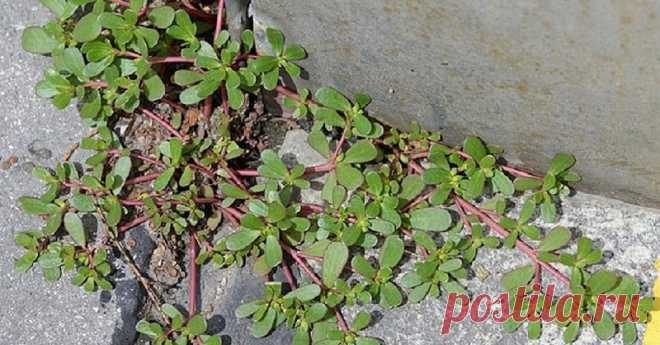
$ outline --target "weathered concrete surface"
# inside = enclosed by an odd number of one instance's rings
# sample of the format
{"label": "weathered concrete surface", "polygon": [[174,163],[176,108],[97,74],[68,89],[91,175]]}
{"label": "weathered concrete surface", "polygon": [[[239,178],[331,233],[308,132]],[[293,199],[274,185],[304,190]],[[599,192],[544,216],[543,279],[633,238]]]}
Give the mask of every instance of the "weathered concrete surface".
{"label": "weathered concrete surface", "polygon": [[[475,134],[506,149],[508,158],[539,169],[558,151],[573,152],[578,158],[578,171],[585,176],[584,189],[647,205],[660,205],[660,141],[656,139],[660,129],[658,85],[660,75],[658,42],[660,38],[660,3],[645,1],[550,1],[424,0],[402,1],[385,0],[363,1],[333,0],[284,1],[280,0],[253,0],[256,30],[271,26],[282,29],[288,40],[302,44],[311,55],[302,64],[309,74],[309,82],[300,83],[306,86],[332,85],[347,92],[368,92],[375,100],[370,112],[392,124],[405,127],[415,119],[429,129],[443,129],[450,141],[458,142],[467,134]],[[263,43],[264,33],[256,36]]]}
{"label": "weathered concrete surface", "polygon": [[114,295],[88,294],[70,284],[68,275],[56,284],[46,283],[38,270],[25,274],[14,272],[14,259],[19,257],[22,252],[14,243],[14,232],[40,226],[40,220],[22,213],[17,205],[17,198],[22,195],[36,195],[42,191],[40,184],[29,174],[34,164],[52,167],[62,156],[67,147],[78,140],[84,132],[79,123],[79,117],[75,108],[59,111],[35,95],[33,89],[49,60],[20,51],[20,33],[26,25],[44,22],[47,11],[37,0],[16,1],[0,0],[0,58],[0,123],[0,161],[5,161],[12,156],[16,156],[17,162],[7,170],[0,170],[0,270],[0,338],[4,344],[25,345],[79,344],[83,345],[126,344],[131,342],[132,332],[124,330],[124,321],[134,320],[137,292],[130,280],[119,279]]}

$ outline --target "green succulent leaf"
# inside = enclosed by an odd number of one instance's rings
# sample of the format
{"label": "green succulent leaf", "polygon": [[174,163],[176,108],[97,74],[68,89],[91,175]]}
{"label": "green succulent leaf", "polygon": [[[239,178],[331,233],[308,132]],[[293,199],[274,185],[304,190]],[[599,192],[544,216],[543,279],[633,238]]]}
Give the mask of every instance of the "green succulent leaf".
{"label": "green succulent leaf", "polygon": [[349,252],[347,246],[342,242],[332,242],[327,248],[324,255],[322,280],[325,286],[334,286],[335,281],[339,278],[348,260]]}
{"label": "green succulent leaf", "polygon": [[428,208],[418,209],[411,212],[410,219],[411,226],[415,229],[427,231],[446,231],[450,226],[452,221],[451,216],[448,211],[443,208],[437,207]]}

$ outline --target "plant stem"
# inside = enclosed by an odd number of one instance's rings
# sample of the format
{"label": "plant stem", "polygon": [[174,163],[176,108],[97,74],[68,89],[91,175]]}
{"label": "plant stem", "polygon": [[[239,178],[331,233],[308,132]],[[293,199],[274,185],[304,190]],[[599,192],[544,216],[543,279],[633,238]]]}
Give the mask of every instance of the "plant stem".
{"label": "plant stem", "polygon": [[160,299],[155,291],[148,281],[140,271],[135,264],[132,258],[126,249],[120,241],[113,239],[114,245],[120,252],[124,258],[124,260],[131,270],[136,278],[140,283],[145,290],[154,307],[158,310],[161,318],[165,325],[169,325],[170,323],[169,319],[165,316],[161,309],[161,303]]}
{"label": "plant stem", "polygon": [[193,63],[196,61],[193,59],[180,56],[168,56],[166,57],[156,57],[149,59],[149,63],[153,65],[154,64],[180,63]]}
{"label": "plant stem", "polygon": [[124,184],[125,186],[143,183],[149,182],[154,180],[158,178],[161,174],[160,172],[156,172],[158,173],[154,173],[136,177],[131,179],[126,180]]}
{"label": "plant stem", "polygon": [[187,138],[178,131],[168,122],[158,115],[154,113],[147,109],[141,107],[137,109],[140,111],[152,120],[157,122],[173,135],[183,141],[187,141]]}
{"label": "plant stem", "polygon": [[335,169],[335,165],[336,166],[334,162],[330,161],[320,165],[305,167],[304,173],[305,175],[329,172]]}
{"label": "plant stem", "polygon": [[300,208],[308,211],[311,213],[321,213],[324,211],[324,207],[321,205],[310,203],[302,203]]}
{"label": "plant stem", "polygon": [[208,119],[211,115],[213,110],[213,98],[212,96],[208,96],[205,100],[204,102],[203,111],[204,116]]}
{"label": "plant stem", "polygon": [[[287,96],[299,102],[303,101],[302,100],[299,94],[293,90],[289,89],[282,85],[278,85],[275,89],[276,92],[282,95]],[[321,105],[312,99],[309,99],[304,102],[307,102],[316,105]]]}
{"label": "plant stem", "polygon": [[186,110],[181,104],[169,98],[165,97],[161,99],[161,101],[167,104],[171,107],[175,109],[177,111],[181,113],[184,113]]}
{"label": "plant stem", "polygon": [[[153,164],[160,167],[165,167],[164,163],[151,157],[139,153],[133,152],[132,152],[128,154],[130,157],[141,160],[148,163]],[[108,154],[112,156],[119,156],[123,153],[119,150],[117,149],[113,149],[108,151]]]}
{"label": "plant stem", "polygon": [[290,286],[291,289],[293,290],[297,288],[297,285],[295,279],[287,262],[286,263],[286,258],[283,258],[281,264],[282,270],[285,277]]}
{"label": "plant stem", "polygon": [[335,307],[335,315],[337,320],[338,326],[339,326],[341,330],[345,332],[349,330],[349,328],[339,308],[340,307]]}
{"label": "plant stem", "polygon": [[223,22],[223,18],[224,0],[218,0],[216,23],[214,35],[214,43],[218,37],[222,29]]}
{"label": "plant stem", "polygon": [[418,163],[413,160],[410,160],[408,163],[408,164],[416,173],[421,174],[422,174],[424,170]]}
{"label": "plant stem", "polygon": [[346,140],[348,131],[350,127],[351,126],[346,126],[342,132],[342,134],[338,142],[337,142],[335,150],[332,155],[330,159],[330,162],[335,163],[340,152],[342,147]]}
{"label": "plant stem", "polygon": [[99,89],[102,88],[106,88],[108,87],[108,83],[105,81],[101,80],[98,80],[94,81],[88,81],[81,86],[86,87]]}
{"label": "plant stem", "polygon": [[[516,240],[515,244],[517,249],[522,252],[537,264],[557,278],[561,282],[567,286],[570,286],[570,280],[567,276],[563,274],[553,266],[538,259],[536,252],[534,249],[524,242],[520,240]],[[454,195],[454,201],[460,205],[465,211],[475,214],[495,232],[502,237],[508,236],[509,232],[496,222],[487,214],[481,211],[481,210],[457,195]]]}
{"label": "plant stem", "polygon": [[410,210],[430,197],[430,196],[436,191],[433,190],[425,192],[424,193],[418,196],[409,202],[402,208],[402,212],[406,212]]}
{"label": "plant stem", "polygon": [[197,313],[198,302],[199,284],[199,267],[196,262],[197,257],[199,249],[197,241],[197,237],[191,229],[190,233],[189,252],[190,259],[189,266],[190,274],[189,274],[188,297],[189,297],[188,304],[188,316],[191,317]]}
{"label": "plant stem", "polygon": [[130,221],[121,225],[119,225],[118,230],[119,233],[127,232],[129,230],[148,221],[149,219],[148,215],[143,214],[143,215],[136,217]]}
{"label": "plant stem", "polygon": [[226,90],[225,83],[223,82],[219,89],[219,94],[220,92],[222,110],[225,116],[229,116],[229,108],[227,92]]}
{"label": "plant stem", "polygon": [[280,241],[280,244],[284,251],[288,253],[311,280],[322,288],[326,288],[323,283],[320,279],[308,266],[306,262],[302,258],[298,256],[296,251],[287,245]]}
{"label": "plant stem", "polygon": [[[130,3],[126,1],[120,0],[111,0],[111,2],[112,2],[119,5],[119,6],[126,7],[126,8],[130,7]],[[138,13],[138,17],[140,17],[147,13],[148,7],[148,3],[145,3],[144,7]]]}
{"label": "plant stem", "polygon": [[180,1],[183,6],[185,11],[189,13],[191,15],[199,18],[209,22],[214,22],[215,20],[214,16],[211,15],[198,9],[191,4],[189,0],[182,0]]}
{"label": "plant stem", "polygon": [[459,214],[460,218],[468,232],[470,235],[472,232],[472,226],[468,219],[464,209],[463,208],[459,202],[455,200],[455,205]]}
{"label": "plant stem", "polygon": [[251,177],[256,177],[260,176],[259,172],[255,169],[238,169],[240,170],[235,170],[235,173],[240,176]]}

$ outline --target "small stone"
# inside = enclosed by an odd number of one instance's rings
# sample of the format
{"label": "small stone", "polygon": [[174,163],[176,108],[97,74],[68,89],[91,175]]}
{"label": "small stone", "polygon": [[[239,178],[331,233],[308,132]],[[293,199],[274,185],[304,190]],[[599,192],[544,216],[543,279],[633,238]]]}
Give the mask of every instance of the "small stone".
{"label": "small stone", "polygon": [[168,266],[170,267],[167,267],[167,272],[170,277],[174,278],[178,277],[178,272],[176,268],[172,266]]}
{"label": "small stone", "polygon": [[18,158],[14,155],[13,155],[9,157],[1,163],[0,164],[0,169],[3,170],[9,170],[18,160]]}
{"label": "small stone", "polygon": [[52,151],[44,147],[42,146],[44,146],[41,140],[38,139],[33,141],[29,144],[27,148],[29,153],[36,157],[36,158],[44,160],[50,159],[52,156]]}
{"label": "small stone", "polygon": [[33,162],[28,162],[30,161],[20,164],[20,169],[26,173],[31,173],[35,165]]}

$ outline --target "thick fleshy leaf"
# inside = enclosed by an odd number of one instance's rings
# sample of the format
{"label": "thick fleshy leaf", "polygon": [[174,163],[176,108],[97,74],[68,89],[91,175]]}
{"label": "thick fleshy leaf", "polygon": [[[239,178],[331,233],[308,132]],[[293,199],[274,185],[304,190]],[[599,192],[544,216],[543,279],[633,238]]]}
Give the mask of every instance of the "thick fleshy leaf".
{"label": "thick fleshy leaf", "polygon": [[315,98],[322,104],[327,107],[344,112],[349,111],[352,107],[348,99],[335,89],[330,87],[322,87],[315,92]]}
{"label": "thick fleshy leaf", "polygon": [[384,242],[380,253],[379,260],[381,267],[385,267],[392,268],[396,266],[402,258],[404,251],[404,244],[402,240],[396,235],[391,235],[386,238]]}
{"label": "thick fleshy leaf", "polygon": [[307,302],[312,300],[319,296],[321,292],[321,288],[315,284],[309,284],[304,286],[303,286],[292,291],[283,297],[286,298],[296,298],[302,302]]}
{"label": "thick fleshy leaf", "polygon": [[200,314],[196,314],[190,319],[186,325],[186,327],[188,330],[189,334],[196,336],[200,335],[205,333],[207,329],[207,323],[205,318]]}
{"label": "thick fleshy leaf", "polygon": [[586,283],[587,286],[591,289],[591,293],[594,295],[600,294],[608,291],[616,287],[616,286],[619,281],[619,278],[614,272],[602,270],[596,272],[590,276]]}
{"label": "thick fleshy leaf", "polygon": [[21,39],[22,48],[26,51],[37,54],[46,54],[50,53],[57,47],[59,43],[47,33],[43,28],[39,27],[27,27],[23,32]]}
{"label": "thick fleshy leaf", "polygon": [[377,151],[374,145],[370,142],[365,140],[357,142],[350,147],[345,154],[343,161],[343,163],[361,163],[370,161],[376,158],[377,154]]}
{"label": "thick fleshy leaf", "polygon": [[478,162],[484,157],[488,154],[487,149],[480,138],[472,136],[465,138],[463,146],[463,150]]}
{"label": "thick fleshy leaf", "polygon": [[64,226],[67,231],[74,241],[79,245],[84,246],[86,243],[86,234],[83,225],[82,221],[79,216],[75,213],[67,213],[64,217]]}
{"label": "thick fleshy leaf", "polygon": [[546,252],[553,251],[565,245],[570,241],[571,237],[571,232],[564,227],[559,226],[553,229],[543,240],[539,245],[538,251],[544,251]]}
{"label": "thick fleshy leaf", "polygon": [[26,213],[31,214],[45,214],[49,213],[48,203],[45,202],[40,199],[31,197],[24,196],[17,199],[21,207]]}
{"label": "thick fleshy leaf", "polygon": [[407,175],[403,180],[401,184],[401,192],[398,196],[406,200],[410,200],[420,194],[424,188],[424,183],[422,177],[419,175]]}
{"label": "thick fleshy leaf", "polygon": [[153,186],[155,191],[162,191],[169,183],[175,171],[175,167],[170,167],[163,171],[159,176],[154,182]]}
{"label": "thick fleshy leaf", "polygon": [[548,171],[551,175],[556,175],[569,169],[574,165],[576,161],[574,156],[570,154],[566,153],[558,153],[554,157],[550,163],[550,167]]}
{"label": "thick fleshy leaf", "polygon": [[228,250],[237,251],[243,249],[247,247],[251,244],[258,238],[260,234],[258,231],[249,230],[245,229],[247,230],[242,230],[234,233],[230,235],[226,238],[226,245]]}
{"label": "thick fleshy leaf", "polygon": [[337,180],[341,185],[345,186],[348,190],[352,190],[356,189],[361,186],[364,181],[364,178],[361,171],[352,166],[348,164],[338,164],[335,171],[336,173]]}
{"label": "thick fleshy leaf", "polygon": [[418,209],[413,211],[410,216],[410,220],[411,226],[415,229],[427,231],[442,231],[446,230],[450,227],[452,219],[448,211],[443,208],[435,207],[431,208]]}
{"label": "thick fleshy leaf", "polygon": [[390,282],[385,282],[381,287],[380,295],[381,301],[381,305],[388,308],[393,308],[398,306],[402,304],[403,299],[402,295],[399,289],[394,284]]}
{"label": "thick fleshy leaf", "polygon": [[275,267],[282,262],[282,249],[276,237],[272,235],[268,235],[266,239],[265,256],[266,263],[270,268]]}
{"label": "thick fleshy leaf", "polygon": [[355,331],[360,331],[364,329],[368,326],[371,321],[371,315],[368,313],[364,311],[360,311],[356,316],[354,320],[351,325],[351,329]]}
{"label": "thick fleshy leaf", "polygon": [[73,30],[72,35],[75,40],[79,42],[86,42],[91,41],[97,38],[101,32],[102,28],[98,13],[88,13],[80,19]]}
{"label": "thick fleshy leaf", "polygon": [[160,77],[156,74],[155,74],[145,80],[144,81],[144,91],[146,96],[149,101],[155,101],[162,98],[165,93],[165,86],[163,82]]}
{"label": "thick fleshy leaf", "polygon": [[70,200],[71,206],[72,206],[79,211],[84,212],[95,212],[96,208],[93,198],[89,195],[81,194],[73,196]]}
{"label": "thick fleshy leaf", "polygon": [[347,246],[342,242],[332,242],[327,248],[324,255],[323,268],[322,280],[324,284],[329,287],[332,287],[342,272],[347,262],[349,253]]}
{"label": "thick fleshy leaf", "polygon": [[518,287],[525,286],[530,282],[535,273],[535,269],[533,265],[526,265],[518,268],[504,274],[502,278],[502,285],[509,291],[517,289]]}
{"label": "thick fleshy leaf", "polygon": [[172,25],[174,19],[175,13],[174,9],[168,6],[162,6],[150,9],[148,13],[148,17],[157,28],[161,29],[165,29]]}
{"label": "thick fleshy leaf", "polygon": [[515,190],[513,184],[509,178],[503,172],[499,170],[495,170],[492,179],[493,184],[497,190],[505,195],[509,196],[513,194]]}
{"label": "thick fleshy leaf", "polygon": [[592,324],[593,329],[597,337],[601,340],[607,340],[613,337],[615,333],[615,324],[612,318],[608,312],[604,312],[602,316],[601,320],[593,323]]}

